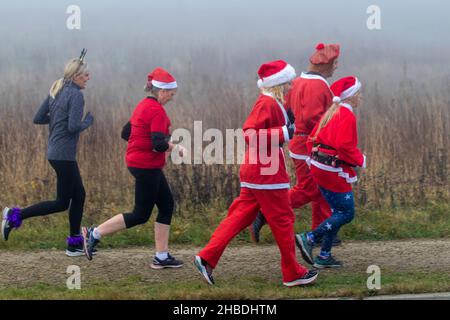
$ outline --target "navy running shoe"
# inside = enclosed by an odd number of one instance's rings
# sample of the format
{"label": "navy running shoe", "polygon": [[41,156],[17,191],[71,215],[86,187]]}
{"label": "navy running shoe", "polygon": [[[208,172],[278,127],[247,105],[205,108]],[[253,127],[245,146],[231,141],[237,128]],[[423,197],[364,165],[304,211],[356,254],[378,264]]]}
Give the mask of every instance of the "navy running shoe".
{"label": "navy running shoe", "polygon": [[183,261],[179,260],[178,260],[169,254],[167,258],[163,260],[160,259],[155,256],[150,266],[154,269],[174,268],[179,268],[183,266],[184,265]]}
{"label": "navy running shoe", "polygon": [[88,260],[92,260],[95,250],[96,252],[95,247],[97,246],[100,241],[100,240],[94,238],[93,233],[94,227],[89,228],[83,227],[82,232],[84,240],[84,252]]}

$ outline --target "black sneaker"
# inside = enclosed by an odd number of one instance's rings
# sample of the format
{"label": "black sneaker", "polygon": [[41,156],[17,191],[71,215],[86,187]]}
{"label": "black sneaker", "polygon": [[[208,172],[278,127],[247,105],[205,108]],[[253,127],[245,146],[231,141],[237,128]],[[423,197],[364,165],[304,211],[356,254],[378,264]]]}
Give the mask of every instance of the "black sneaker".
{"label": "black sneaker", "polygon": [[5,241],[7,241],[9,237],[10,232],[14,229],[15,229],[19,228],[22,222],[22,220],[20,214],[20,209],[16,208],[11,209],[7,207],[5,207],[3,211],[3,216],[1,228],[2,236]]}
{"label": "black sneaker", "polygon": [[253,223],[249,226],[249,232],[254,243],[258,243],[260,240],[260,231],[265,224],[266,224],[266,220],[264,216],[261,212],[258,212],[258,214],[256,218]]}
{"label": "black sneaker", "polygon": [[96,253],[95,246],[101,241],[99,240],[94,238],[93,233],[93,227],[89,228],[84,227],[82,228],[82,232],[84,239],[84,252],[88,260],[92,260],[92,258],[94,254],[95,251]]}
{"label": "black sneaker", "polygon": [[302,277],[293,281],[289,282],[283,282],[284,285],[288,287],[298,286],[302,285],[306,285],[314,282],[316,279],[319,273],[319,271],[317,270],[311,269],[313,270],[310,270]]}
{"label": "black sneaker", "polygon": [[67,256],[72,257],[76,257],[85,255],[83,245],[74,246],[68,245],[68,246],[65,253],[66,253]]}
{"label": "black sneaker", "polygon": [[319,269],[330,268],[340,268],[342,267],[342,263],[334,258],[331,254],[328,258],[325,258],[325,259],[319,256],[317,256],[314,260],[314,267]]}
{"label": "black sneaker", "polygon": [[194,263],[200,273],[203,277],[206,282],[211,285],[214,285],[215,282],[212,275],[213,270],[211,266],[199,256],[195,256],[194,261]]}
{"label": "black sneaker", "polygon": [[[65,253],[67,256],[72,257],[84,256],[85,254],[83,245],[73,246],[68,245]],[[97,251],[97,250],[95,247],[92,251],[92,255],[95,255]]]}
{"label": "black sneaker", "polygon": [[183,266],[184,265],[183,261],[175,259],[174,257],[169,254],[168,253],[168,257],[164,260],[159,259],[155,256],[150,266],[154,269],[173,268],[179,268]]}

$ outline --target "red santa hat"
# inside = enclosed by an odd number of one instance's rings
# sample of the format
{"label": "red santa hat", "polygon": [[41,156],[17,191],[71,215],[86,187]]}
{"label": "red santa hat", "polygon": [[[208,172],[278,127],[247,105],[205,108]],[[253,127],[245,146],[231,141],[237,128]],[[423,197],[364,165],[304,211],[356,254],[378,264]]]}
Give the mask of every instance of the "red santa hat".
{"label": "red santa hat", "polygon": [[349,76],[340,79],[333,83],[330,88],[334,95],[333,102],[335,103],[339,103],[343,100],[351,97],[355,95],[359,91],[361,87],[361,83],[356,76]]}
{"label": "red santa hat", "polygon": [[337,58],[338,58],[340,51],[340,45],[338,44],[327,44],[319,43],[316,47],[316,51],[310,58],[310,62],[313,64],[328,64],[330,63]]}
{"label": "red santa hat", "polygon": [[162,68],[158,67],[150,73],[147,75],[149,85],[151,82],[151,85],[160,89],[173,89],[177,88],[177,83],[175,79],[172,75]]}
{"label": "red santa hat", "polygon": [[259,88],[268,88],[282,84],[288,82],[292,80],[296,77],[295,69],[289,64],[282,60],[278,60],[276,61],[268,62],[261,65],[258,71],[259,79],[257,83]]}

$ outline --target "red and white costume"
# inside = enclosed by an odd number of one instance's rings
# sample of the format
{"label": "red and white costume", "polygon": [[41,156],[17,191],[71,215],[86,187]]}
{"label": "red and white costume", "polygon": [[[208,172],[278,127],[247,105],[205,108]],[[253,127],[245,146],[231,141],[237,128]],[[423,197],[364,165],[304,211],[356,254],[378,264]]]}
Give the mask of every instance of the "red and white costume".
{"label": "red and white costume", "polygon": [[[170,130],[171,122],[164,108],[156,99],[148,98],[144,98],[136,107],[131,117],[130,121],[132,128],[130,136],[128,141],[126,155],[126,162],[128,167],[147,169],[161,169],[165,166],[166,160],[166,154],[163,152],[156,152],[153,147],[151,136],[152,132],[158,132],[168,137],[170,136]],[[161,89],[173,89],[177,88],[177,83],[175,79],[172,75],[162,68],[158,67],[150,73],[147,77],[148,84]]]}
{"label": "red and white costume", "polygon": [[296,127],[295,133],[293,138],[289,144],[289,154],[294,163],[296,176],[296,184],[289,192],[290,203],[293,208],[298,208],[312,202],[312,228],[313,230],[331,215],[331,211],[328,204],[319,189],[311,174],[310,169],[306,161],[309,157],[306,145],[308,136],[320,118],[332,104],[332,95],[327,82],[324,78],[318,75],[312,75],[303,73],[300,77],[294,80],[292,89],[288,99],[288,103],[291,107],[296,119],[295,123]]}
{"label": "red and white costume", "polygon": [[[239,197],[235,199],[229,209],[228,214],[215,231],[207,245],[198,255],[212,267],[215,268],[223,252],[230,241],[240,232],[254,221],[259,211],[263,213],[278,245],[281,255],[281,266],[284,282],[289,282],[301,278],[307,273],[307,269],[297,262],[294,239],[294,214],[290,205],[288,196],[289,184],[289,177],[286,171],[284,156],[281,144],[289,140],[287,126],[288,118],[284,106],[267,93],[262,93],[258,98],[249,116],[244,124],[243,128],[247,145],[245,160],[240,169],[241,189]],[[275,61],[263,65],[257,73],[261,76],[258,85],[262,89],[291,81],[295,76],[295,70],[283,61]],[[279,162],[271,174],[265,174],[264,170],[268,168],[271,164],[263,164],[259,154],[261,145],[260,140],[268,139],[267,145],[275,144],[272,150],[277,154],[272,158]],[[264,155],[266,150],[261,150]],[[259,143],[254,143],[256,139]]]}
{"label": "red and white costume", "polygon": [[[311,172],[318,185],[330,191],[342,193],[349,192],[352,190],[351,184],[357,181],[357,176],[353,166],[366,167],[366,158],[357,147],[357,133],[356,118],[353,112],[352,106],[346,103],[342,103],[339,101],[352,96],[360,90],[361,84],[356,77],[346,77],[335,82],[331,87],[332,90],[336,96],[334,101],[339,104],[338,110],[324,127],[323,127],[313,142],[319,124],[317,124],[308,139],[307,147],[310,154],[314,144],[319,145],[318,150],[332,156],[336,156],[345,163],[337,167],[335,167],[321,163],[315,160],[310,160],[311,168]],[[330,146],[335,150],[330,150],[330,148],[321,148],[320,145]]]}
{"label": "red and white costume", "polygon": [[[298,208],[303,206],[310,202],[312,203],[312,228],[313,230],[331,215],[331,211],[328,204],[321,193],[311,174],[310,169],[306,161],[309,157],[306,145],[307,138],[320,118],[328,109],[332,104],[333,95],[326,79],[320,75],[315,73],[302,73],[301,76],[293,81],[293,86],[290,93],[287,98],[287,104],[291,107],[295,117],[295,125],[296,127],[294,137],[289,144],[289,154],[294,162],[297,180],[296,184],[289,192],[290,201],[293,208]],[[320,44],[316,47],[316,51],[310,59],[311,64],[328,64],[338,57],[339,53],[339,45],[326,45]]]}

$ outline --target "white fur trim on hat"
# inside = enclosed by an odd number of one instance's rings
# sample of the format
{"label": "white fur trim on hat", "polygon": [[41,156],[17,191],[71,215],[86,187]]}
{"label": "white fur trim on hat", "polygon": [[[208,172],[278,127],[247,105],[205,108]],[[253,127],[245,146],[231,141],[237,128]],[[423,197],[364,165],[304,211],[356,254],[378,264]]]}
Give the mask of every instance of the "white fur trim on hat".
{"label": "white fur trim on hat", "polygon": [[285,68],[284,68],[280,71],[268,77],[266,77],[257,81],[257,84],[259,88],[264,88],[262,87],[268,88],[276,86],[293,80],[296,76],[295,69],[289,64],[287,64]]}
{"label": "white fur trim on hat", "polygon": [[337,96],[334,96],[332,102],[333,100],[333,103],[339,104],[341,102],[341,98]]}
{"label": "white fur trim on hat", "polygon": [[176,81],[168,83],[164,82],[156,81],[157,80],[152,80],[151,82],[153,86],[162,89],[173,89],[177,88],[177,83]]}
{"label": "white fur trim on hat", "polygon": [[350,97],[354,96],[359,90],[361,87],[361,82],[355,76],[355,84],[351,87],[342,92],[340,96],[340,99],[343,100]]}

